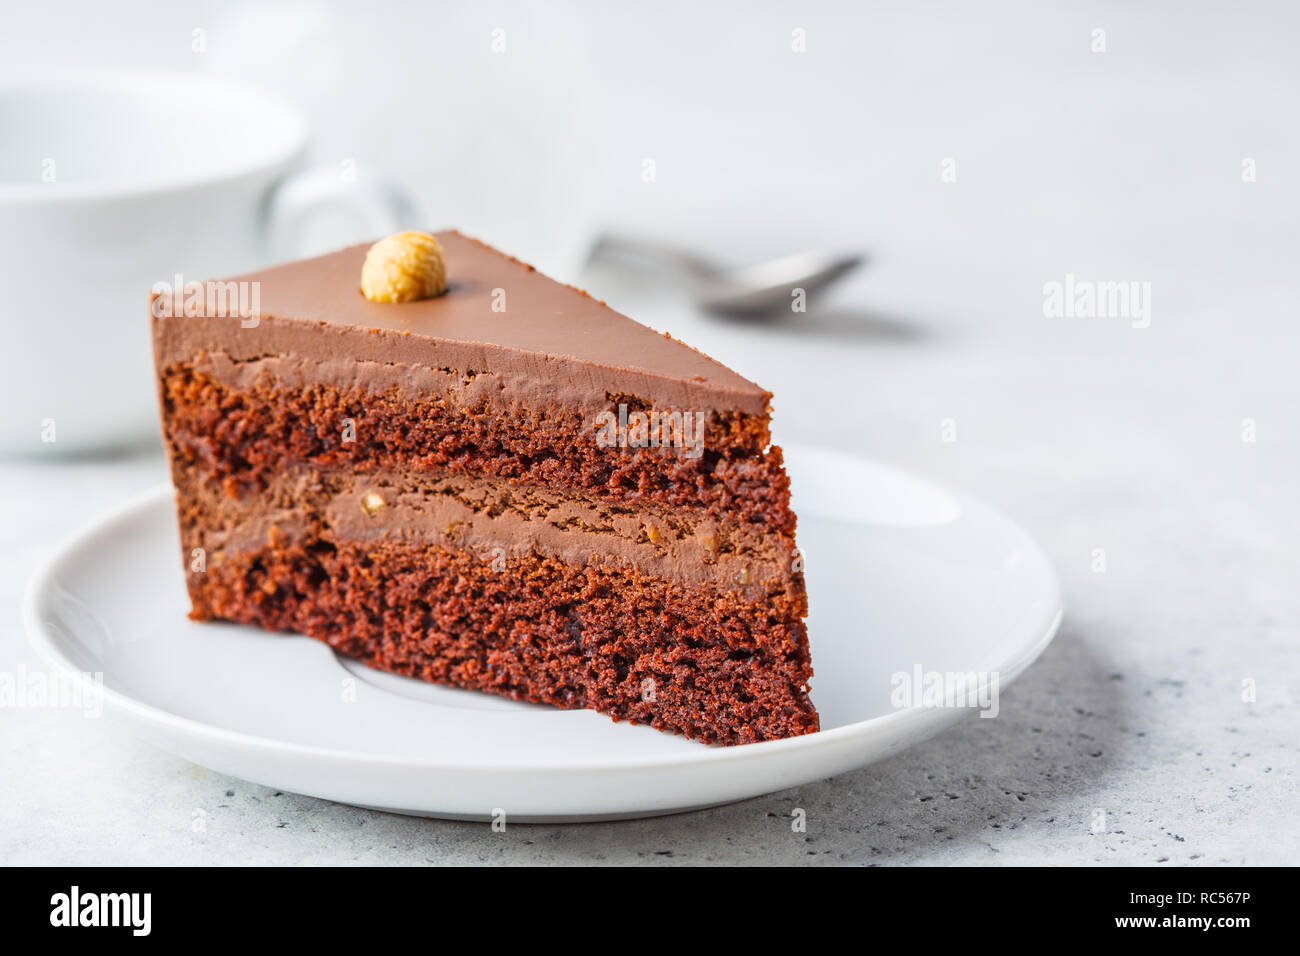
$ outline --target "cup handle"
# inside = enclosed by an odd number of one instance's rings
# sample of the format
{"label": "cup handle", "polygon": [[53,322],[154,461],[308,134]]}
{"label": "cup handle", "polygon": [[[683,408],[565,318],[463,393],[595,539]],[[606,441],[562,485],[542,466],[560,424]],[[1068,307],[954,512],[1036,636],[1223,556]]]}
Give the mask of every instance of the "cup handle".
{"label": "cup handle", "polygon": [[303,255],[303,231],[308,218],[323,209],[333,207],[345,209],[365,223],[364,235],[376,238],[418,226],[418,214],[415,204],[409,195],[385,176],[373,169],[350,162],[345,165],[321,165],[291,174],[273,187],[265,202],[264,233],[268,262],[283,262]]}

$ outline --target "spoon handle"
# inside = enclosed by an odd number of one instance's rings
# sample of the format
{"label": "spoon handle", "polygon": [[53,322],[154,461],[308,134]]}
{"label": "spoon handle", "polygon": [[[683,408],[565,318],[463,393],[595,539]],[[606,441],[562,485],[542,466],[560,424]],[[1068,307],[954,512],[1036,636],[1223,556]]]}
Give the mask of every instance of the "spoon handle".
{"label": "spoon handle", "polygon": [[696,278],[705,278],[719,272],[716,264],[676,245],[648,239],[633,238],[604,232],[595,240],[590,255],[590,259],[612,258],[636,260],[649,262],[683,272]]}

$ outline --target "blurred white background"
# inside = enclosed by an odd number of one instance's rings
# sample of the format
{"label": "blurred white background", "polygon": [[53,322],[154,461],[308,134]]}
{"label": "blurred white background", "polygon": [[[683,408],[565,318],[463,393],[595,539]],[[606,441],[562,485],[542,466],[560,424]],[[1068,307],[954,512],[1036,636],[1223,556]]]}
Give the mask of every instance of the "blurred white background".
{"label": "blurred white background", "polygon": [[[1297,287],[1300,58],[1294,54],[1300,8],[1284,3],[756,3],[360,5],[265,1],[254,3],[146,3],[124,10],[87,2],[9,5],[0,35],[0,63],[49,71],[113,64],[228,74],[277,92],[305,109],[315,126],[315,160],[357,159],[386,171],[418,195],[429,226],[457,225],[594,292],[621,310],[706,350],[774,392],[777,439],[845,445],[983,495],[1032,528],[1058,562],[1067,588],[1067,626],[1047,656],[1008,695],[1004,719],[957,731],[901,758],[796,795],[820,814],[818,852],[899,862],[1283,862],[1297,847],[1295,823],[1280,811],[1300,799],[1294,743],[1300,552]],[[153,829],[228,786],[140,745],[46,715],[20,715],[28,728],[3,775],[32,780],[0,809],[0,832],[43,830],[58,859],[85,845],[103,859],[122,858],[115,835]],[[670,278],[582,267],[587,244],[602,227],[680,241],[735,264],[813,247],[870,252],[873,263],[798,316],[755,326],[703,317]],[[4,496],[33,503],[3,525],[8,597],[16,600],[29,558],[121,498],[165,478],[154,458],[4,470]],[[567,829],[546,850],[571,859],[636,859],[638,838],[684,857],[804,860],[806,847],[763,828],[796,797],[779,795],[710,814],[611,828]],[[1065,277],[1152,283],[1151,323],[1044,317],[1043,284]],[[324,861],[360,811],[298,803],[328,821],[306,844],[283,841],[265,807],[230,801],[256,858]],[[140,860],[234,860],[241,846],[145,839]],[[351,859],[394,859],[384,846],[421,832],[419,823],[383,819],[374,843],[349,835]],[[1087,824],[1095,807],[1110,807],[1124,833],[1095,835]],[[128,762],[159,798],[152,804],[117,771]],[[917,803],[917,794],[947,789],[967,802]],[[15,625],[4,633],[7,660],[26,654]],[[1261,679],[1258,705],[1242,703],[1241,679]],[[347,234],[348,222],[321,224],[322,243]],[[1106,574],[1092,572],[1096,548],[1109,556]],[[464,848],[492,838],[463,829]],[[806,52],[792,50],[794,30],[806,31]],[[193,52],[194,29],[204,30],[206,52]],[[94,769],[92,788],[69,766]]]}

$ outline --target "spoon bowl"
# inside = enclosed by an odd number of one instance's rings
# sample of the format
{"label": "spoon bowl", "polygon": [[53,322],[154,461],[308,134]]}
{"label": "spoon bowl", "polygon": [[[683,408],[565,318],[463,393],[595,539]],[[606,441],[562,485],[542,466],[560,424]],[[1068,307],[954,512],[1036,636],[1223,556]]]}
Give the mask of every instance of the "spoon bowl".
{"label": "spoon bowl", "polygon": [[837,255],[814,252],[805,252],[749,266],[717,273],[698,285],[695,295],[700,305],[709,311],[735,316],[753,316],[772,313],[779,309],[790,307],[798,289],[807,297],[833,283],[862,264],[865,257],[858,255]]}

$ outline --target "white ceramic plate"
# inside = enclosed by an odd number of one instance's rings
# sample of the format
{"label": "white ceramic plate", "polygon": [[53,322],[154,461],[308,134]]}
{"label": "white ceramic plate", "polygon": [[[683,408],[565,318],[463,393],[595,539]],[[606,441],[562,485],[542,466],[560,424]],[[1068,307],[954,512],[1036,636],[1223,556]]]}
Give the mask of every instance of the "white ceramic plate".
{"label": "white ceramic plate", "polygon": [[974,707],[895,705],[904,687],[895,674],[975,673],[981,686],[1004,688],[1050,643],[1063,613],[1058,579],[1047,557],[1023,530],[984,504],[884,466],[826,449],[787,449],[809,589],[814,699],[824,730],[804,737],[729,748],[701,745],[639,725],[617,724],[594,712],[557,710],[382,674],[338,657],[320,641],[232,625],[190,623],[170,488],[160,490],[84,531],[35,574],[23,608],[30,640],[54,667],[86,675],[102,673],[105,709],[147,740],[207,767],[268,786],[353,804],[432,816],[484,819],[501,809],[512,822],[654,815],[739,800],[841,773],[898,752],[961,718],[976,719]]}

